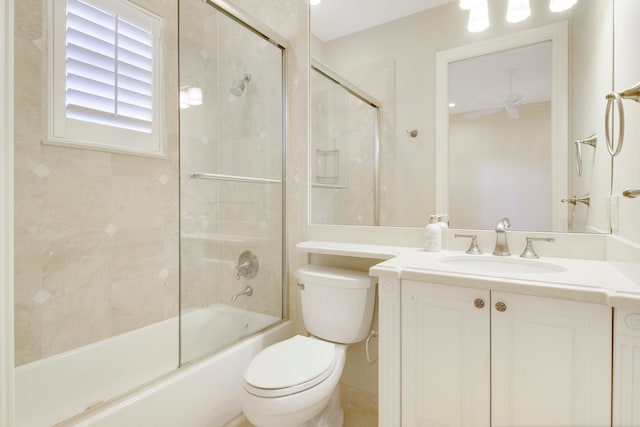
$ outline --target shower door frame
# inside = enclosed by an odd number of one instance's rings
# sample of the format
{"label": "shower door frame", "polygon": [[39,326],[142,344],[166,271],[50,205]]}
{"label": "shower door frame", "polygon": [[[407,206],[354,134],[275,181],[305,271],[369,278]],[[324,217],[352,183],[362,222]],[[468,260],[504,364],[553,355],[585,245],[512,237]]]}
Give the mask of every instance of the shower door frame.
{"label": "shower door frame", "polygon": [[0,60],[0,68],[2,75],[0,82],[0,147],[0,166],[3,170],[0,174],[0,203],[2,207],[0,214],[0,425],[10,427],[14,426],[14,358],[13,307],[14,302],[13,293],[13,197],[13,115],[14,103],[13,67],[14,63],[13,34],[14,0],[0,0],[0,17],[0,44],[3,54]]}

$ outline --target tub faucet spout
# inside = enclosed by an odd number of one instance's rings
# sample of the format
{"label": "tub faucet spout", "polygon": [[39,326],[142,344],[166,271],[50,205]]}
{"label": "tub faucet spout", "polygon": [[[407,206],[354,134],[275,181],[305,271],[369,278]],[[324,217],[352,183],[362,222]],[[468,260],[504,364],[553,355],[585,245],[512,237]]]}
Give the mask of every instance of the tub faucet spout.
{"label": "tub faucet spout", "polygon": [[496,242],[495,249],[492,255],[501,256],[510,256],[507,238],[507,231],[511,224],[509,219],[505,217],[498,222],[495,229],[496,233]]}
{"label": "tub faucet spout", "polygon": [[234,294],[231,299],[232,302],[235,302],[240,296],[244,295],[248,296],[252,296],[253,294],[253,289],[249,286],[248,286],[238,293]]}

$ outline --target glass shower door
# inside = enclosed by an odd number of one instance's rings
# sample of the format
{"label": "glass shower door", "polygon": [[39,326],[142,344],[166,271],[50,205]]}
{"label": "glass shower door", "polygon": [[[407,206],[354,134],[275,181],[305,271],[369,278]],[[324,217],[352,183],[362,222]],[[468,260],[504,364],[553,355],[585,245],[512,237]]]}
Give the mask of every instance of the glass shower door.
{"label": "glass shower door", "polygon": [[377,225],[377,216],[376,184],[377,178],[377,137],[376,133],[377,125],[378,109],[349,90],[318,69],[311,67],[311,150],[310,154],[311,184],[311,223],[318,224],[362,225]]}
{"label": "glass shower door", "polygon": [[181,363],[185,363],[227,346],[280,320],[283,316],[283,297],[284,123],[283,48],[273,43],[251,28],[209,3],[198,0],[181,0],[180,5],[180,62],[181,110],[180,115],[181,285]]}

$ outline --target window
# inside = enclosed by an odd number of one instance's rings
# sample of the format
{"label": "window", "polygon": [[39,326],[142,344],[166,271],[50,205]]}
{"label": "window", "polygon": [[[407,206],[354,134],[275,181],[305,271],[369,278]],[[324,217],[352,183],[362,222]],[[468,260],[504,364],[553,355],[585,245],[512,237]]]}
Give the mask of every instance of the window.
{"label": "window", "polygon": [[165,151],[161,128],[162,121],[161,114],[162,85],[160,37],[161,19],[125,0],[54,0],[51,14],[49,56],[49,143],[164,157]]}

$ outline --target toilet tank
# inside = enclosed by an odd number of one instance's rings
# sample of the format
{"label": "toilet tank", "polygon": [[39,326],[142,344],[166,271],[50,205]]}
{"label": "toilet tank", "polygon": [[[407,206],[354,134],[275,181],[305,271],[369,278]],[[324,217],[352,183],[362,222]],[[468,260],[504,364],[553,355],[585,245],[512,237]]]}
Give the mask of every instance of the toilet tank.
{"label": "toilet tank", "polygon": [[368,273],[346,269],[313,265],[305,265],[296,270],[295,274],[300,286],[301,306],[305,328],[313,335],[329,341],[346,344],[356,343],[365,339],[370,329],[374,310],[376,278],[369,276]]}

